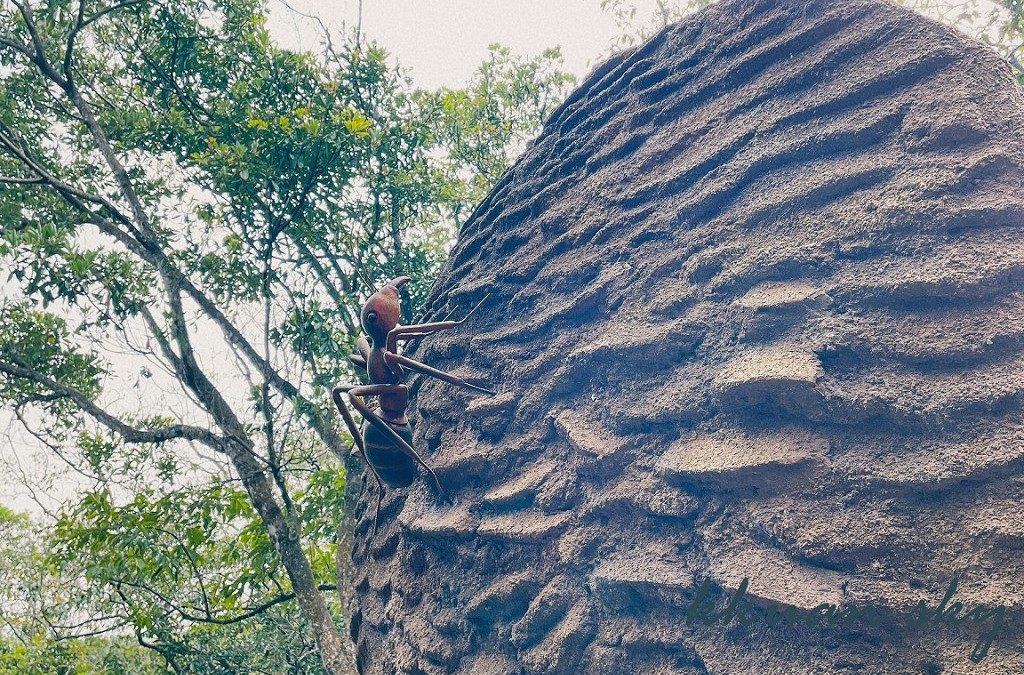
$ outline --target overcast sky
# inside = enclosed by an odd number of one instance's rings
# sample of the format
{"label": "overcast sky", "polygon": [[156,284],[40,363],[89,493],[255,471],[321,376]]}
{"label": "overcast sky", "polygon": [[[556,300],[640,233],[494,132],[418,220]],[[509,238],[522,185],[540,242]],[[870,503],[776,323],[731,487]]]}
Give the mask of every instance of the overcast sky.
{"label": "overcast sky", "polygon": [[[462,87],[479,64],[486,58],[488,44],[499,42],[521,55],[535,55],[547,47],[561,46],[566,69],[581,78],[607,55],[612,40],[620,33],[609,11],[601,10],[601,0],[362,0],[362,32],[385,48],[406,69],[418,88]],[[316,50],[315,24],[301,15],[315,15],[332,30],[356,26],[360,12],[360,0],[270,0],[270,33],[279,44],[288,48]],[[997,2],[982,0],[973,3],[962,0],[919,0],[907,3],[916,7],[927,6],[932,16],[941,17],[948,23],[966,22],[965,31],[972,35],[988,24],[990,12],[1004,13]],[[657,0],[621,0],[621,5],[637,7],[637,24],[647,24],[656,12]]]}
{"label": "overcast sky", "polygon": [[[600,9],[600,0],[363,0],[361,29],[364,34],[386,48],[409,73],[417,87],[430,89],[442,86],[463,86],[477,66],[486,58],[488,44],[498,42],[523,55],[534,55],[548,47],[561,46],[566,69],[581,77],[602,58],[618,31],[610,14]],[[269,30],[281,46],[315,50],[317,42],[311,23],[302,14],[316,15],[331,29],[356,26],[359,15],[359,0],[271,0]],[[643,18],[652,16],[655,0],[633,0]]]}

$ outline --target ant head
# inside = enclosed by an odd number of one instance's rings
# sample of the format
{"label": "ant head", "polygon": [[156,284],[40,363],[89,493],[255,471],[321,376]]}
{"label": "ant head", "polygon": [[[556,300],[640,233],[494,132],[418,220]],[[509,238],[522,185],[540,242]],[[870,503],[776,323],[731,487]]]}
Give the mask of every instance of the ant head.
{"label": "ant head", "polygon": [[369,298],[362,308],[360,320],[363,328],[375,347],[384,345],[388,333],[397,326],[401,313],[401,298],[398,288],[411,280],[406,276],[401,276],[393,279],[383,286]]}

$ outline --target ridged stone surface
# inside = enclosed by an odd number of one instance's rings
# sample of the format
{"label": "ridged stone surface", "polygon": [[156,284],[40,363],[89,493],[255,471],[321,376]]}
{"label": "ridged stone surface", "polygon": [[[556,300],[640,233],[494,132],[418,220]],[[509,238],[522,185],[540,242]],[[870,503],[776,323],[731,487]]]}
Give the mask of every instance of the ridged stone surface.
{"label": "ridged stone surface", "polygon": [[[1024,668],[1024,208],[1022,96],[1005,66],[984,47],[893,5],[870,0],[768,0],[720,3],[597,68],[469,220],[430,298],[429,317],[461,316],[488,293],[483,306],[459,329],[427,338],[413,350],[417,359],[497,388],[499,396],[482,396],[433,380],[411,377],[417,445],[455,502],[447,505],[425,480],[385,495],[379,533],[370,536],[376,488],[364,489],[354,558],[359,606],[351,624],[363,673],[969,673],[1015,673]],[[763,607],[873,606],[883,625],[699,625],[685,614],[704,580],[720,609],[746,578],[748,600]],[[1006,607],[1004,627],[979,665],[968,657],[991,624],[908,626],[918,601],[937,606],[955,574],[960,581],[954,601]]]}

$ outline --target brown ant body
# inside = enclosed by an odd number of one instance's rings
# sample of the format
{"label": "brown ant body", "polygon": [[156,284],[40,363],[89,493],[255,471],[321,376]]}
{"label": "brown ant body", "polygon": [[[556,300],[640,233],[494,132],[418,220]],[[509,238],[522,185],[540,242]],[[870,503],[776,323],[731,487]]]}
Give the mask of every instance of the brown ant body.
{"label": "brown ant body", "polygon": [[[388,282],[373,294],[363,306],[360,319],[365,335],[356,342],[358,352],[350,356],[351,362],[366,370],[370,385],[335,387],[332,396],[352,436],[356,446],[377,480],[379,490],[374,525],[375,532],[385,485],[396,488],[406,487],[414,481],[418,473],[417,463],[428,472],[440,494],[445,495],[437,476],[412,446],[412,428],[406,415],[409,399],[408,387],[404,383],[405,369],[483,393],[496,393],[397,353],[398,343],[425,336],[460,325],[468,316],[459,321],[444,321],[403,326],[398,325],[401,308],[400,287],[411,280],[408,276],[400,276]],[[349,401],[364,419],[363,428],[359,428],[343,400],[343,394],[347,394]],[[379,407],[373,411],[361,397],[377,396]]]}

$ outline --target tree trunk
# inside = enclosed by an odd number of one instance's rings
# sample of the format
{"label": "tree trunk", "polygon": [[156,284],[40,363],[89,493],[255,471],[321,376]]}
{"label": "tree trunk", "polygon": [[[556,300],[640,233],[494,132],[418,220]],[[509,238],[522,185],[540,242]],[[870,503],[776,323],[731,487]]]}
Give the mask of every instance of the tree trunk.
{"label": "tree trunk", "polygon": [[273,485],[266,473],[255,460],[250,450],[244,447],[237,447],[230,456],[253,503],[272,540],[289,577],[294,592],[317,643],[324,666],[331,675],[349,675],[355,672],[354,654],[350,642],[341,636],[317,585],[307,558],[301,547],[299,533],[294,525],[288,521],[273,495]]}

